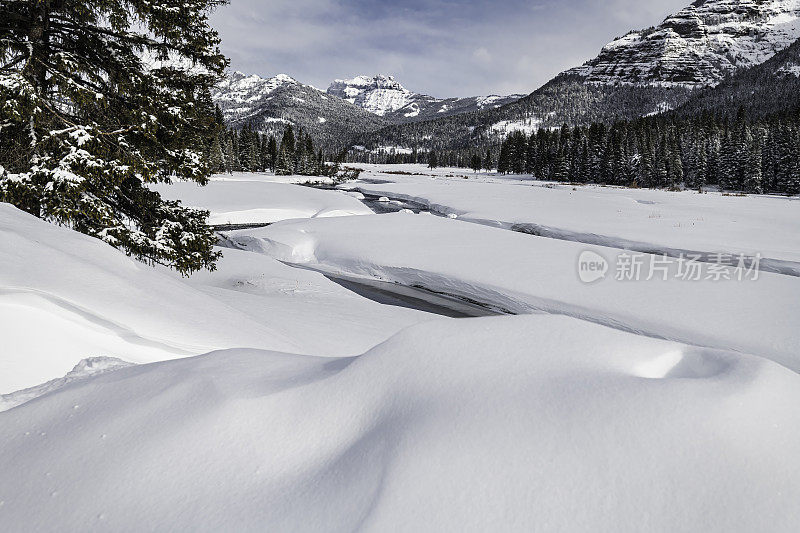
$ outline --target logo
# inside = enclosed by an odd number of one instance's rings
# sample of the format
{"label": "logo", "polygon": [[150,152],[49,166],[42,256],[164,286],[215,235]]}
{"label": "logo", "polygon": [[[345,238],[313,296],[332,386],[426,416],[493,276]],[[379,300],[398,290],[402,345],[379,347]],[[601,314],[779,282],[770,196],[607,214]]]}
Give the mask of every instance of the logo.
{"label": "logo", "polygon": [[581,253],[578,263],[578,273],[581,281],[588,284],[604,279],[609,269],[609,263],[604,257],[595,252],[587,250]]}

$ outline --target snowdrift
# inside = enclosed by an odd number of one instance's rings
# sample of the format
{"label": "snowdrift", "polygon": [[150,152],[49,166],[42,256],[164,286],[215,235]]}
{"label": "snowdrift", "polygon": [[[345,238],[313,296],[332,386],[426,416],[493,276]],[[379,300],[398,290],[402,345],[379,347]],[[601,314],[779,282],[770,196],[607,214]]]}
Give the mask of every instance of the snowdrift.
{"label": "snowdrift", "polygon": [[[795,277],[761,272],[759,279],[717,281],[702,279],[694,282],[676,278],[679,267],[678,260],[667,260],[667,280],[657,275],[647,282],[648,268],[656,256],[646,256],[640,281],[616,281],[615,259],[620,250],[532,236],[434,216],[399,213],[379,216],[284,222],[270,227],[232,233],[231,238],[252,250],[330,273],[384,280],[472,299],[515,313],[544,312],[562,314],[640,334],[703,346],[755,354],[771,358],[795,371],[800,371],[800,285]],[[580,282],[577,269],[580,254],[588,249],[608,260],[610,272],[605,279],[591,285]]]}
{"label": "snowdrift", "polygon": [[200,273],[188,281],[165,269],[156,269],[138,262],[98,240],[32,217],[8,204],[0,204],[0,395],[35,386],[52,379],[61,378],[83,359],[109,356],[137,364],[202,354],[213,350],[244,347],[338,356],[359,354],[406,326],[431,317],[425,314],[398,308],[387,308],[356,296],[318,274],[290,268],[264,256],[228,250],[215,273]]}
{"label": "snowdrift", "polygon": [[298,345],[276,331],[251,319],[232,308],[190,287],[175,277],[133,260],[99,240],[39,220],[7,204],[0,203],[0,319],[3,333],[3,356],[0,360],[0,392],[10,392],[65,375],[81,359],[107,355],[138,363],[197,355],[219,348],[250,347],[296,351]]}
{"label": "snowdrift", "polygon": [[528,316],[429,322],[408,329],[356,359],[324,359],[249,350],[224,351],[193,358],[125,368],[80,381],[0,415],[0,528],[4,531],[176,530],[185,531],[617,531],[797,531],[800,526],[800,428],[800,377],[762,358],[697,348],[641,337],[564,317]]}
{"label": "snowdrift", "polygon": [[[192,182],[177,182],[168,185],[164,184],[153,186],[166,198],[180,200],[185,205],[210,211],[209,224],[214,225],[239,224],[265,224],[287,219],[373,214],[368,208],[354,198],[336,191],[326,191],[280,182],[280,177],[263,174],[252,174],[246,179],[241,176],[236,177],[216,176],[204,187]],[[315,179],[306,176],[306,180]]]}

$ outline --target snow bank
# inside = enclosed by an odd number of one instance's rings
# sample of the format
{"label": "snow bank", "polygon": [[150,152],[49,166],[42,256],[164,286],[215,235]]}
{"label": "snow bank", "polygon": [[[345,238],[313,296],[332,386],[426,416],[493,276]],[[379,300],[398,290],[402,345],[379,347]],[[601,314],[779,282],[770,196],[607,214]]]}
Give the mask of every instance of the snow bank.
{"label": "snow bank", "polygon": [[185,282],[255,320],[276,329],[299,345],[303,353],[319,356],[351,356],[360,354],[404,328],[422,321],[438,319],[438,316],[404,308],[383,305],[364,298],[312,271],[290,267],[264,255],[224,248],[224,255],[215,272],[198,272]]}
{"label": "snow bank", "polygon": [[[170,185],[158,185],[153,188],[169,199],[180,200],[187,206],[205,209],[211,212],[209,223],[213,225],[270,223],[281,220],[289,219],[371,214],[370,210],[356,199],[337,191],[325,191],[284,183],[275,182],[276,177],[268,175],[255,174],[246,179],[241,176],[228,177],[222,176],[203,187],[191,182],[177,182]],[[313,179],[304,176],[304,182]]]}
{"label": "snow bank", "polygon": [[[477,300],[514,313],[545,312],[563,314],[633,332],[687,343],[762,355],[800,372],[800,285],[794,277],[762,272],[759,279],[736,280],[733,272],[723,267],[734,279],[725,282],[704,279],[712,273],[704,269],[700,282],[677,278],[679,261],[665,260],[665,274],[657,272],[649,282],[649,267],[664,258],[643,255],[641,281],[616,281],[618,250],[532,236],[444,218],[399,213],[379,216],[285,222],[267,228],[237,232],[231,237],[250,249],[330,273],[379,279]],[[593,284],[582,283],[577,273],[580,255],[589,249],[607,260],[610,272],[605,279]]]}
{"label": "snow bank", "polygon": [[429,323],[411,328],[358,358],[331,360],[246,350],[223,351],[200,357],[124,369],[79,382],[0,415],[0,530],[32,530],[327,531],[758,531],[792,532],[800,529],[800,457],[800,377],[767,360],[640,337],[564,317],[529,316]]}
{"label": "snow bank", "polygon": [[327,355],[357,355],[404,327],[431,315],[381,305],[362,299],[313,272],[300,272],[263,256],[228,250],[215,273],[200,273],[188,281],[164,269],[156,269],[131,259],[101,241],[47,223],[0,202],[0,394],[28,388],[65,375],[83,358],[114,357],[137,364],[196,355],[219,349],[245,347]]}

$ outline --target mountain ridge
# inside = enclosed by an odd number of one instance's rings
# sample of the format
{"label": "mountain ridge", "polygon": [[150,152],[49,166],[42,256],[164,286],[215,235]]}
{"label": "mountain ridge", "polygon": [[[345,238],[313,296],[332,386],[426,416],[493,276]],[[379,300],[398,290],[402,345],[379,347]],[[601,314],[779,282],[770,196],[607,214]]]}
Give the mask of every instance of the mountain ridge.
{"label": "mountain ridge", "polygon": [[338,150],[346,147],[350,137],[372,131],[388,125],[387,121],[348,102],[328,95],[316,88],[301,83],[285,73],[269,78],[233,71],[212,90],[212,99],[219,106],[228,125],[237,129],[249,127],[263,134],[279,137],[287,124],[304,130],[311,135],[315,142],[327,150]]}
{"label": "mountain ridge", "polygon": [[350,79],[338,79],[331,83],[326,93],[339,97],[395,123],[412,122],[482,110],[490,106],[496,108],[524,97],[524,95],[516,94],[504,96],[496,95],[455,98],[437,98],[426,94],[411,92],[390,75],[379,74],[374,76],[361,75]]}
{"label": "mountain ridge", "polygon": [[[527,96],[498,108],[411,124],[391,125],[360,136],[355,143],[370,151],[382,146],[397,146],[420,152],[432,149],[447,150],[472,148],[481,149],[496,145],[515,130],[529,132],[541,128],[553,128],[628,120],[679,108],[688,102],[694,91],[717,85],[732,75],[765,62],[800,38],[800,0],[701,0],[665,18],[660,26],[628,33],[605,46],[595,58],[578,67],[566,70]],[[784,66],[787,73],[800,72],[800,63]]]}

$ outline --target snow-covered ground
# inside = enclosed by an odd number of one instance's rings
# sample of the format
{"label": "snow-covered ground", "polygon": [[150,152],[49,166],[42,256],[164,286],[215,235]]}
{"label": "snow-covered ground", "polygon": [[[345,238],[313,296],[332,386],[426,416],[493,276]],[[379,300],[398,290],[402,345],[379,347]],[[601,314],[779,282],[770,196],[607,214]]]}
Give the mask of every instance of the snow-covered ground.
{"label": "snow-covered ground", "polygon": [[208,185],[201,187],[192,182],[177,182],[169,185],[161,184],[153,187],[167,199],[181,200],[185,205],[210,211],[209,223],[213,225],[242,224],[262,224],[288,219],[370,214],[370,210],[354,198],[343,194],[333,194],[307,187],[298,187],[293,184],[311,181],[325,181],[325,178],[315,178],[304,176],[275,176],[271,174],[237,174],[214,176]]}
{"label": "snow-covered ground", "polygon": [[[800,261],[798,200],[551,185],[525,179],[417,166],[372,167],[350,187],[427,204],[457,219],[410,213],[374,215],[353,194],[297,186],[308,178],[261,175],[216,176],[205,190],[185,183],[158,187],[163,194],[211,211],[217,224],[275,223],[268,227],[225,232],[219,269],[186,278],[139,263],[99,241],[40,221],[4,203],[0,210],[0,531],[222,531],[800,531],[800,328],[800,280],[794,276],[700,263],[699,280],[682,278],[690,264],[658,255],[624,253],[619,247],[634,241],[662,249],[758,253],[788,263]],[[367,299],[330,280],[385,281],[381,287],[457,298],[515,316],[455,320]],[[640,280],[621,280],[625,257],[642,260]],[[545,237],[507,231],[522,223]]]}
{"label": "snow-covered ground", "polygon": [[[700,280],[678,278],[681,263],[677,260],[643,254],[640,280],[617,281],[619,256],[609,249],[567,241],[544,238],[423,214],[399,213],[379,216],[284,222],[265,228],[232,232],[231,238],[249,249],[328,273],[374,278],[477,300],[514,313],[545,312],[563,314],[625,330],[681,342],[764,355],[800,372],[800,282],[794,277],[768,273],[748,277],[727,267],[722,270],[732,279],[715,281],[711,265],[704,265]],[[610,271],[605,279],[593,284],[582,283],[577,271],[582,252],[591,250],[607,260]]]}
{"label": "snow-covered ground", "polygon": [[[800,272],[800,198],[761,196],[728,196],[715,192],[700,195],[695,191],[673,192],[658,190],[589,186],[574,186],[533,181],[530,177],[476,174],[464,169],[441,168],[431,171],[423,165],[399,165],[385,166],[358,164],[366,170],[359,181],[344,185],[377,195],[419,202],[445,213],[457,215],[461,219],[509,228],[516,226],[540,234],[582,242],[650,251],[762,254],[765,261]],[[410,172],[411,176],[387,172]]]}
{"label": "snow-covered ground", "polygon": [[0,394],[31,387],[66,374],[82,359],[104,356],[142,363],[196,355],[223,348],[249,347],[310,354],[343,356],[358,354],[406,326],[431,316],[409,310],[381,305],[361,298],[316,273],[296,270],[267,257],[227,249],[217,272],[197,274],[187,281],[164,269],[154,269],[131,259],[98,240],[44,222],[0,202],[0,326],[2,341],[0,364]]}
{"label": "snow-covered ground", "polygon": [[408,329],[358,358],[334,360],[249,350],[223,351],[200,357],[118,370],[71,386],[0,415],[0,528],[6,531],[173,530],[184,531],[708,531],[796,531],[800,524],[800,455],[800,377],[762,358],[700,349],[634,335],[564,317],[529,316],[432,322]]}

